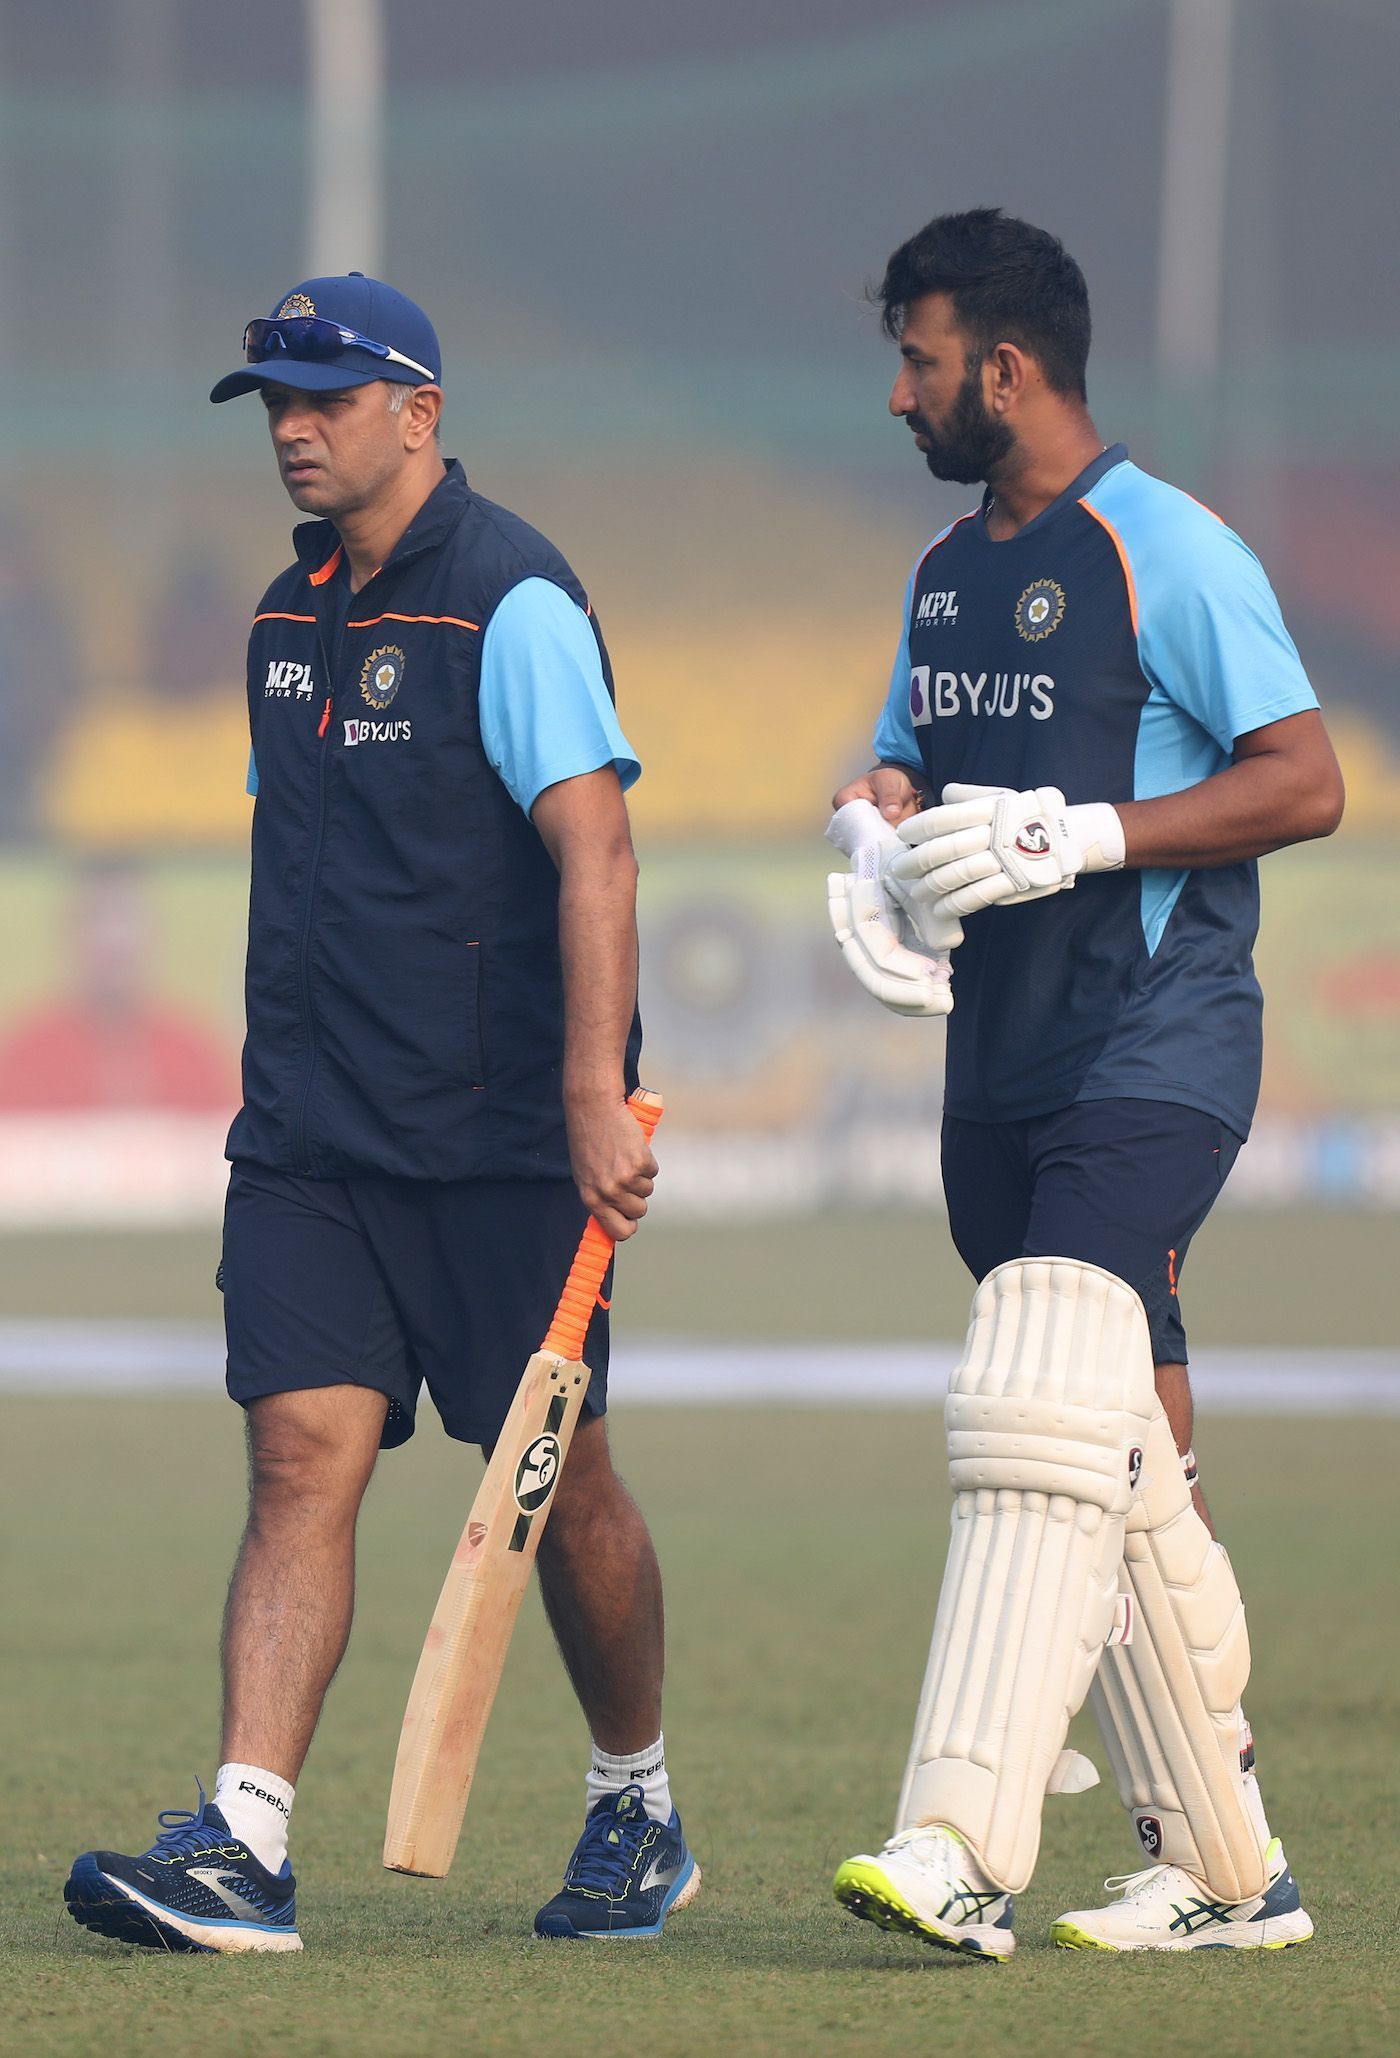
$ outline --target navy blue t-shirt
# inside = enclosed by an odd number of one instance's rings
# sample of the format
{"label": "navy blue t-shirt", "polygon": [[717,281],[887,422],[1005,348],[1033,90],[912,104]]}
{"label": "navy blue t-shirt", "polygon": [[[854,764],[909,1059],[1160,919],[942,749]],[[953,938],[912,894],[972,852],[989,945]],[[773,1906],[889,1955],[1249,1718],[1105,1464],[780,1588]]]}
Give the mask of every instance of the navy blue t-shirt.
{"label": "navy blue t-shirt", "polygon": [[[1127,802],[1187,789],[1229,765],[1237,737],[1318,704],[1261,565],[1236,535],[1190,496],[1134,467],[1119,444],[1104,452],[1046,509],[1009,540],[992,540],[982,507],[947,527],[919,558],[907,587],[904,635],[874,742],[879,761],[915,769],[935,800],[947,783],[1061,788],[1068,802]],[[1173,1101],[1206,1111],[1246,1135],[1258,1096],[1263,1006],[1250,957],[1258,923],[1258,867],[1250,862],[1210,869],[1096,874],[1045,900],[973,915],[953,962],[955,1008],[948,1025],[946,1111],[970,1121],[1022,1120],[1081,1101],[1123,1097]]]}

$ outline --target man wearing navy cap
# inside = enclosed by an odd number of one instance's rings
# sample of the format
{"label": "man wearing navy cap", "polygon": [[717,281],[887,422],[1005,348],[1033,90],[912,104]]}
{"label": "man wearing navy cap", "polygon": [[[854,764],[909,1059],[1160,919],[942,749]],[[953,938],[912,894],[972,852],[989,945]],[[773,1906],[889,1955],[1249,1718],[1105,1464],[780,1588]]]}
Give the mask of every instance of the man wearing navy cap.
{"label": "man wearing navy cap", "polygon": [[[354,273],[306,281],[245,330],[245,365],[214,386],[212,401],[260,393],[284,487],[309,520],[294,531],[296,558],[258,604],[247,656],[254,806],[243,1106],[233,1125],[222,1265],[230,1394],[247,1410],[252,1505],[225,1612],[223,1759],[212,1800],[161,1816],[162,1834],[142,1857],[92,1851],[77,1859],[64,1894],[79,1923],[156,1949],[300,1950],[287,1836],[295,1783],[350,1630],[356,1515],[379,1451],[408,1439],[424,1382],[449,1434],[490,1447],[553,1311],[588,1214],[622,1242],[645,1214],[657,1167],[626,1098],[637,1085],[635,866],[623,793],[641,769],[616,720],[607,650],[582,587],[546,538],[470,488],[460,465],[440,457],[441,352],[429,318],[393,287]],[[700,1884],[669,1795],[660,1720],[663,1644],[660,1572],[642,1516],[612,1469],[605,1426],[609,1278],[584,1344],[593,1380],[538,1556],[544,1603],[593,1739],[586,1825],[560,1891],[535,1918],[541,1936],[653,1936]]]}

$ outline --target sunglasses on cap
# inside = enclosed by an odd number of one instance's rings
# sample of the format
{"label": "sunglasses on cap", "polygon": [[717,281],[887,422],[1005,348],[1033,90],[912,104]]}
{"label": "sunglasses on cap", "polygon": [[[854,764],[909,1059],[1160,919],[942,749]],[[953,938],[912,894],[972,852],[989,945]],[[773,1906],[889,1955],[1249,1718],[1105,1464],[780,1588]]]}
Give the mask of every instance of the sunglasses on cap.
{"label": "sunglasses on cap", "polygon": [[242,344],[248,364],[264,363],[282,356],[296,361],[333,362],[349,348],[362,350],[380,359],[410,368],[435,384],[436,376],[429,368],[395,350],[352,329],[317,315],[279,318],[258,318],[247,323]]}

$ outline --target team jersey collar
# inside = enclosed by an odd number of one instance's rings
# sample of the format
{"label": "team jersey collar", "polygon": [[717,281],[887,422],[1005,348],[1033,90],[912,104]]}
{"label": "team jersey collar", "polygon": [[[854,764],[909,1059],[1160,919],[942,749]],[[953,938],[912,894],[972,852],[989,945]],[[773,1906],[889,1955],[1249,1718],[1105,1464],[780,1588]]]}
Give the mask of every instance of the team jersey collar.
{"label": "team jersey collar", "polygon": [[[1120,442],[1107,447],[1063,490],[1061,494],[1013,536],[1004,540],[1014,543],[1051,521],[1065,507],[1076,502],[1092,489],[1107,472],[1128,459],[1127,446]],[[986,519],[995,498],[989,488],[984,494],[980,511],[980,519],[972,525],[974,534],[983,542],[994,548],[1004,547],[1001,543],[994,544],[987,534]]]}
{"label": "team jersey collar", "polygon": [[[401,563],[441,544],[459,521],[472,495],[461,461],[449,459],[444,476],[395,545],[384,569]],[[321,520],[296,525],[292,538],[297,559],[315,584],[318,574],[331,575],[342,544],[333,523]]]}

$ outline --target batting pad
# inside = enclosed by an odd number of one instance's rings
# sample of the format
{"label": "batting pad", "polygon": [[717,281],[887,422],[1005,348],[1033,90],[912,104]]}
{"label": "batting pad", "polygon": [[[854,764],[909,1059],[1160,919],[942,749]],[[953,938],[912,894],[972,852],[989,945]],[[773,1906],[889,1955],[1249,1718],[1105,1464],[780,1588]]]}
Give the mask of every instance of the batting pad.
{"label": "batting pad", "polygon": [[951,1378],[945,1417],[954,1500],[951,1541],[896,1829],[937,1822],[962,1834],[993,1883],[1013,1894],[1026,1887],[1038,1853],[1042,1802],[1060,1757],[1069,1721],[1083,1702],[1115,1617],[1125,1521],[1136,1491],[1154,1396],[1152,1359],[1145,1313],[1136,1293],[1115,1275],[1078,1261],[1021,1259],[993,1270],[977,1290],[963,1360]]}
{"label": "batting pad", "polygon": [[1123,1802],[1149,1860],[1177,1864],[1196,1877],[1222,1902],[1237,1902],[1266,1891],[1265,1847],[1247,1809],[1241,1760],[1242,1722],[1239,1706],[1251,1665],[1242,1600],[1228,1559],[1195,1511],[1166,1416],[1157,1403],[1150,1424],[1141,1494],[1128,1519],[1121,1579],[1133,1616],[1132,1642],[1104,1651],[1092,1689],[1093,1709]]}

